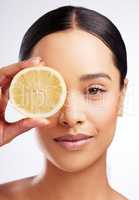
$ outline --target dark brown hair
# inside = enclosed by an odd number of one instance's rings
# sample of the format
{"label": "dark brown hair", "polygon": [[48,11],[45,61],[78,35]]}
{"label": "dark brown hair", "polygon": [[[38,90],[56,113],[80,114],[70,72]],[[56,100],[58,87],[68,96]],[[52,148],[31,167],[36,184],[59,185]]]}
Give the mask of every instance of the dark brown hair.
{"label": "dark brown hair", "polygon": [[108,18],[101,14],[93,10],[87,8],[74,6],[63,6],[50,11],[45,14],[35,21],[27,31],[24,36],[21,45],[19,55],[19,60],[29,59],[31,52],[32,49],[39,40],[43,37],[47,35],[58,31],[62,31],[67,29],[71,29],[78,28],[90,33],[94,35],[100,39],[110,48],[113,53],[114,60],[115,64],[119,71],[121,76],[120,85],[122,88],[124,81],[124,79],[127,73],[127,56],[125,44],[119,31],[116,27]]}

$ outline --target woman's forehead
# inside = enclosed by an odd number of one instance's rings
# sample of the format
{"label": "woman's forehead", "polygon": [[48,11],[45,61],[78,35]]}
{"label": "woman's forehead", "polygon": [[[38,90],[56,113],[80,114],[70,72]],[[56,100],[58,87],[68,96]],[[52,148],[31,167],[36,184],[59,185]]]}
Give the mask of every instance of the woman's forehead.
{"label": "woman's forehead", "polygon": [[[93,35],[87,32],[80,30],[73,30],[71,31],[62,31],[53,33],[46,36],[41,39],[35,46],[33,51],[37,51],[42,54],[46,56],[47,55],[55,57],[59,56],[59,59],[63,58],[63,56],[68,59],[74,58],[76,62],[79,57],[83,62],[92,61],[96,59],[99,63],[103,58],[105,62],[111,60],[112,53],[111,51],[100,39]],[[97,58],[102,58],[100,59]]]}
{"label": "woman's forehead", "polygon": [[50,34],[42,38],[36,45],[33,49],[32,54],[34,56],[41,56],[45,63],[49,66],[54,68],[59,71],[60,71],[65,74],[69,74],[72,73],[80,75],[82,74],[99,73],[105,73],[110,74],[115,72],[113,71],[117,71],[116,67],[114,65],[113,59],[113,55],[110,49],[99,39],[95,36],[91,34],[81,30],[74,30],[70,31],[62,31]]}

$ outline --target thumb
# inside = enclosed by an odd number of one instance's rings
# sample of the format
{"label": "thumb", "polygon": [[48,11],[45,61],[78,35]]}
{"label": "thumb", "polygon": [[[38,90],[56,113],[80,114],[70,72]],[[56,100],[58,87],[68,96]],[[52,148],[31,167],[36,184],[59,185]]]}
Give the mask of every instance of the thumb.
{"label": "thumb", "polygon": [[50,124],[50,121],[46,119],[42,118],[24,118],[26,119],[22,119],[15,122],[10,123],[8,122],[4,128],[4,141],[7,143],[13,139],[17,136],[37,126],[38,127]]}

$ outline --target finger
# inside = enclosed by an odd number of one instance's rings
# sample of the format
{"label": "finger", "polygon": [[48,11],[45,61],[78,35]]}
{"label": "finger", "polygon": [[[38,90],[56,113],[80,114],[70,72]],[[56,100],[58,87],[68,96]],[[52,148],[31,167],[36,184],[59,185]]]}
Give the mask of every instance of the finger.
{"label": "finger", "polygon": [[[7,78],[9,77],[7,76],[6,76],[4,81],[3,79],[3,84],[2,85],[4,86],[0,86],[0,99],[3,93],[3,95],[6,93],[8,95],[7,89],[9,89],[9,85],[11,82],[12,77]],[[38,66],[45,66],[45,62],[44,61],[40,61],[40,63],[39,64],[35,64],[34,62],[34,65]],[[33,66],[33,64],[31,65],[32,66]],[[30,67],[29,65],[28,67]]]}
{"label": "finger", "polygon": [[[9,81],[9,85],[8,83],[3,86],[5,87],[0,88],[0,94],[1,92],[0,97],[0,119],[5,121],[5,116],[4,115],[5,111],[9,98],[9,88],[8,88],[10,83],[10,79]],[[40,61],[39,64],[35,64],[38,66],[44,66],[45,64],[45,62],[44,61]]]}
{"label": "finger", "polygon": [[2,141],[0,141],[0,144],[4,143],[5,144],[9,142],[17,136],[33,128],[38,127],[46,126],[50,124],[50,121],[46,119],[42,118],[24,118],[26,119],[22,119],[16,122],[11,123],[7,122],[7,124],[4,128],[3,138],[0,140],[4,140]]}
{"label": "finger", "polygon": [[15,74],[21,70],[27,67],[31,67],[35,65],[38,65],[40,63],[41,59],[40,57],[32,57],[31,59],[23,61],[10,65],[9,65],[5,67],[0,68],[0,86],[5,87],[5,84],[6,86],[8,82],[9,83]]}
{"label": "finger", "polygon": [[9,97],[9,91],[7,90],[6,89],[2,95],[1,93],[0,104],[0,120],[4,120],[5,122],[5,116],[4,115],[8,101]]}
{"label": "finger", "polygon": [[0,99],[2,95],[2,87],[0,87]]}

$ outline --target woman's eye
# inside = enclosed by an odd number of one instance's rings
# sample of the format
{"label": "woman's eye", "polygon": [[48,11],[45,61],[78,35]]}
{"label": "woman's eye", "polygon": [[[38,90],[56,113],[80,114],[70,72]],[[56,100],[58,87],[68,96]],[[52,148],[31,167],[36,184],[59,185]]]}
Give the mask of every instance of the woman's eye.
{"label": "woman's eye", "polygon": [[91,97],[98,98],[102,97],[102,95],[105,94],[103,93],[107,91],[97,86],[93,86],[95,87],[91,87],[87,88],[86,96],[87,94],[87,96],[90,95]]}
{"label": "woman's eye", "polygon": [[104,90],[100,88],[94,87],[90,87],[89,89],[88,87],[89,94],[93,95],[97,95],[96,94],[104,92]]}

